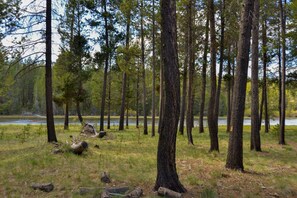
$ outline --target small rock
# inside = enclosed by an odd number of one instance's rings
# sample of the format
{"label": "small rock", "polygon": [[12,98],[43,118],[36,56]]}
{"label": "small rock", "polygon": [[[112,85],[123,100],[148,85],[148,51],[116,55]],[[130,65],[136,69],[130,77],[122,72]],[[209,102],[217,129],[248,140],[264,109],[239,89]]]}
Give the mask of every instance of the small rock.
{"label": "small rock", "polygon": [[46,192],[50,192],[54,189],[54,185],[51,183],[46,183],[44,184],[32,184],[31,187],[35,190],[39,189],[40,190]]}
{"label": "small rock", "polygon": [[99,145],[95,145],[94,147],[98,149],[99,149]]}
{"label": "small rock", "polygon": [[125,196],[127,198],[138,198],[142,196],[143,194],[143,190],[139,187],[136,188]]}

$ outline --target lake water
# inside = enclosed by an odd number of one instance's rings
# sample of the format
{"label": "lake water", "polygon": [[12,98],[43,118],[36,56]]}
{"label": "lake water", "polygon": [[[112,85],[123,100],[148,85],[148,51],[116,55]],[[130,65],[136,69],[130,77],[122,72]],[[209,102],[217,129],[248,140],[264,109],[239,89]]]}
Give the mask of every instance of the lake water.
{"label": "lake water", "polygon": [[[25,116],[18,119],[8,118],[1,118],[0,116],[0,125],[29,125],[27,124],[34,125],[45,125],[46,123],[46,118],[43,116],[39,116],[27,118]],[[297,118],[287,118],[286,121],[286,125],[297,125]],[[89,119],[85,119],[85,123],[86,122],[99,125],[99,116],[98,119],[93,119],[95,118]],[[112,118],[111,121],[111,126],[115,126],[119,125],[119,119],[117,118]],[[228,123],[227,122],[226,118],[219,118],[218,123],[220,125],[225,125]],[[58,125],[63,125],[64,121],[62,118],[58,118],[60,119],[55,119],[55,124]],[[69,123],[71,124],[75,124],[79,125],[80,124],[78,120],[76,119],[69,119]],[[270,121],[270,125],[274,125],[279,124],[279,120],[277,119],[271,119]],[[134,126],[136,125],[136,120],[136,118],[129,119],[129,125]],[[250,118],[245,118],[244,121],[244,125],[251,125],[251,121]],[[193,125],[198,126],[198,121],[196,118]],[[143,125],[143,121],[141,118],[139,121],[139,125]],[[207,120],[204,120],[204,126],[207,126]],[[151,119],[148,119],[148,125],[152,124],[151,123]],[[156,126],[158,123],[158,119],[156,119]],[[105,121],[105,125],[107,125],[107,121]],[[265,124],[263,120],[262,125]]]}

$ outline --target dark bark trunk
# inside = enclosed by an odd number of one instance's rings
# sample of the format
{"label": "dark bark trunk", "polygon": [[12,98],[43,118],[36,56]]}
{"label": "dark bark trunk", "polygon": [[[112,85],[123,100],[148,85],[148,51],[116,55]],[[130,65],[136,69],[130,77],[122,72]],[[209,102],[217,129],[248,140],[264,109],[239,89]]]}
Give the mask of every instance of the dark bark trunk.
{"label": "dark bark trunk", "polygon": [[52,56],[51,49],[51,36],[52,32],[51,27],[51,0],[47,0],[46,3],[46,59],[45,76],[45,80],[46,100],[46,108],[47,128],[48,142],[57,142],[57,140],[55,130],[54,120],[53,113],[52,86],[52,68],[51,63],[52,65],[51,54]]}
{"label": "dark bark trunk", "polygon": [[186,42],[188,43],[187,50],[187,55],[189,58],[189,62],[188,60],[189,65],[188,76],[188,84],[187,111],[187,115],[186,122],[187,122],[186,126],[187,130],[188,144],[192,144],[193,146],[192,128],[193,122],[193,76],[194,71],[193,58],[193,40],[192,21],[192,0],[189,0],[189,2],[187,6],[188,22],[188,26],[187,28],[188,34],[188,38]]}
{"label": "dark bark trunk", "polygon": [[82,126],[83,125],[83,121],[84,123],[83,118],[81,112],[80,106],[80,102],[78,101],[76,101],[76,109],[78,118]]}
{"label": "dark bark trunk", "polygon": [[243,128],[244,108],[245,104],[246,88],[248,69],[249,56],[252,21],[254,2],[253,0],[245,0],[241,16],[240,33],[239,38],[237,59],[236,76],[235,75],[234,90],[233,100],[232,115],[232,120],[233,130],[230,134],[229,141],[227,159],[226,164],[226,168],[234,169],[239,170],[244,170],[243,161],[243,138],[242,140],[243,132]]}
{"label": "dark bark trunk", "polygon": [[[123,73],[122,82],[122,86],[121,103],[120,119],[119,124],[119,130],[124,130],[124,118],[126,102],[126,87],[127,75],[125,71]],[[130,29],[130,14],[127,19],[126,30],[126,50],[130,49],[129,48]],[[128,57],[126,57],[126,61],[128,65]]]}
{"label": "dark bark trunk", "polygon": [[258,47],[259,43],[259,0],[255,0],[254,3],[253,27],[252,32],[252,63],[251,90],[252,94],[251,99],[251,140],[250,149],[253,150],[257,151],[261,151],[261,147],[259,125],[259,103],[258,76],[258,57],[259,51]]}
{"label": "dark bark trunk", "polygon": [[207,16],[206,25],[204,45],[203,61],[202,74],[202,78],[201,95],[200,111],[199,122],[199,132],[202,133],[204,132],[204,127],[203,122],[205,105],[205,101],[206,85],[206,79],[207,61],[208,48],[209,32],[209,16],[208,11],[206,11]]}
{"label": "dark bark trunk", "polygon": [[[286,38],[285,40],[286,32],[286,14],[281,0],[279,0],[280,11],[281,23],[281,27],[282,47],[282,69],[281,88],[281,116],[280,129],[279,144],[284,145],[285,143],[285,117],[286,105],[285,101],[286,99],[286,95],[285,91],[286,91],[285,85],[286,77]],[[285,1],[285,6],[286,4],[286,0]]]}
{"label": "dark bark trunk", "polygon": [[161,187],[167,188],[177,192],[185,192],[186,190],[180,182],[177,174],[176,165],[176,139],[179,115],[180,111],[180,83],[178,65],[176,30],[176,0],[168,0],[166,1],[161,1],[161,26],[162,30],[161,34],[163,59],[162,60],[164,68],[165,96],[164,115],[162,121],[163,122],[160,133],[158,145],[157,162],[157,176],[154,189],[157,190]]}
{"label": "dark bark trunk", "polygon": [[106,0],[103,0],[103,5],[105,14],[104,17],[105,38],[105,46],[107,51],[105,53],[105,60],[104,77],[102,90],[101,107],[100,125],[100,131],[104,131],[104,122],[105,104],[106,93],[107,81],[107,75],[109,63],[108,64],[109,58],[109,52],[108,54],[109,48],[109,40],[108,29],[107,12]]}
{"label": "dark bark trunk", "polygon": [[219,151],[218,136],[218,122],[216,118],[215,112],[216,92],[217,87],[216,86],[216,45],[215,24],[215,16],[214,5],[213,0],[208,0],[208,5],[210,24],[210,29],[211,45],[210,49],[211,53],[211,72],[210,76],[211,82],[211,87],[209,103],[208,110],[208,123],[210,138],[210,151]]}
{"label": "dark bark trunk", "polygon": [[147,119],[146,106],[146,83],[145,64],[145,59],[144,52],[145,54],[144,42],[144,38],[143,21],[143,0],[141,0],[141,52],[142,50],[141,56],[142,70],[142,74],[143,96],[143,110],[144,128],[144,135],[147,135],[148,133]]}
{"label": "dark bark trunk", "polygon": [[[129,97],[126,96],[126,129],[130,128],[129,127]],[[127,76],[127,92],[129,92],[130,88],[129,78]]]}
{"label": "dark bark trunk", "polygon": [[227,127],[226,131],[229,132],[231,131],[231,98],[232,100],[231,93],[232,86],[231,69],[231,44],[228,49],[228,55],[227,72],[228,77],[227,86]]}
{"label": "dark bark trunk", "polygon": [[[111,105],[111,72],[109,72],[108,79],[108,116],[107,125],[107,129],[110,129],[110,119],[111,107],[110,109]],[[109,64],[111,62],[110,60]]]}
{"label": "dark bark trunk", "polygon": [[65,106],[65,113],[64,117],[65,115],[64,120],[64,129],[67,130],[69,129],[69,103],[70,102],[66,101]]}
{"label": "dark bark trunk", "polygon": [[281,46],[281,34],[280,25],[278,28],[279,32],[278,30],[278,76],[279,74],[278,78],[278,82],[279,94],[278,102],[279,118],[279,125],[281,122],[281,101],[282,93],[281,95],[282,91],[281,93],[282,87],[282,81],[281,83],[282,75],[282,63]]}
{"label": "dark bark trunk", "polygon": [[155,114],[156,110],[155,105],[155,78],[156,74],[155,69],[155,0],[153,0],[153,14],[152,18],[153,21],[152,39],[153,37],[152,42],[153,59],[152,66],[153,79],[152,82],[152,137],[155,136]]}
{"label": "dark bark trunk", "polygon": [[139,128],[139,79],[140,81],[139,72],[139,66],[138,64],[137,73],[137,78],[136,93],[136,128]]}
{"label": "dark bark trunk", "polygon": [[264,17],[262,27],[263,31],[262,29],[263,36],[262,34],[263,50],[263,90],[262,88],[263,94],[264,110],[265,128],[265,132],[267,133],[269,129],[269,123],[268,112],[268,108],[267,85],[267,64],[268,60],[267,53],[267,29],[266,20]]}

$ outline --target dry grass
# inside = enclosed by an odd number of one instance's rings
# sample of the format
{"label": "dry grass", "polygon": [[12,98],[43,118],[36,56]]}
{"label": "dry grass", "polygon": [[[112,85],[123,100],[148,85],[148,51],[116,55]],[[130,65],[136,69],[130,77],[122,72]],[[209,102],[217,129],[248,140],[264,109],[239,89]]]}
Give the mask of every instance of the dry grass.
{"label": "dry grass", "polygon": [[[60,125],[56,128],[59,141],[59,147],[67,152],[60,154],[52,154],[55,145],[46,143],[46,134],[44,126],[0,126],[0,197],[91,197],[101,192],[95,191],[83,196],[78,193],[79,187],[105,187],[106,185],[100,182],[100,176],[103,171],[109,172],[112,180],[111,186],[128,186],[132,188],[140,185],[144,190],[146,197],[156,197],[152,190],[156,175],[156,167],[157,137],[143,136],[142,132],[133,128],[120,133],[114,129],[108,132],[108,138],[102,139],[85,139],[89,144],[89,150],[80,157],[67,151],[73,136],[84,139],[78,136],[80,130],[78,126],[71,126],[71,130],[65,132]],[[244,140],[244,157],[245,173],[224,169],[226,157],[228,136],[222,127],[219,134],[220,142],[220,153],[209,153],[209,140],[208,133],[198,134],[196,127],[193,132],[194,136],[195,146],[188,145],[186,136],[178,135],[177,144],[177,166],[181,181],[189,191],[184,197],[297,197],[297,127],[287,127],[286,137],[289,144],[284,146],[278,146],[275,131],[268,134],[262,134],[262,153],[249,152],[249,128],[245,127]],[[52,182],[55,186],[54,191],[47,193],[36,191],[30,188],[31,183],[42,183]],[[99,149],[93,146],[99,145]]]}

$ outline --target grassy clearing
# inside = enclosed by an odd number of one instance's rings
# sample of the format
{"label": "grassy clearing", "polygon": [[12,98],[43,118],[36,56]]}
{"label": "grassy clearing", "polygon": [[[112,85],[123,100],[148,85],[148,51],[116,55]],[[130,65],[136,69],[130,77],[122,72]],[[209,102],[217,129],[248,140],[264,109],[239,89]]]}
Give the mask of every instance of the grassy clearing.
{"label": "grassy clearing", "polygon": [[[156,197],[152,190],[156,175],[156,167],[157,137],[143,136],[141,130],[129,129],[123,132],[116,131],[116,127],[109,131],[109,136],[104,139],[85,139],[89,144],[89,150],[81,156],[77,156],[69,152],[58,154],[52,154],[55,145],[46,143],[46,131],[45,126],[0,126],[0,179],[0,197],[93,197],[95,192],[81,196],[78,192],[79,187],[106,187],[100,180],[102,171],[109,171],[112,181],[111,186],[141,186],[144,190],[146,197]],[[228,137],[223,126],[219,132],[220,146],[220,153],[209,153],[209,140],[208,133],[199,134],[196,127],[193,132],[195,146],[188,145],[186,136],[178,135],[177,144],[177,166],[180,179],[189,192],[184,197],[297,197],[297,127],[287,127],[286,136],[288,145],[282,146],[278,145],[276,132],[261,135],[263,153],[249,152],[249,127],[244,127],[244,162],[246,173],[228,170],[224,168],[226,157]],[[72,139],[71,135],[83,139],[83,137],[79,137],[80,126],[71,126],[69,131],[64,131],[60,125],[56,127],[60,147],[66,150]],[[52,182],[55,186],[54,192],[46,193],[32,190],[29,186],[33,183],[42,183]],[[100,145],[98,150],[94,145]]]}

